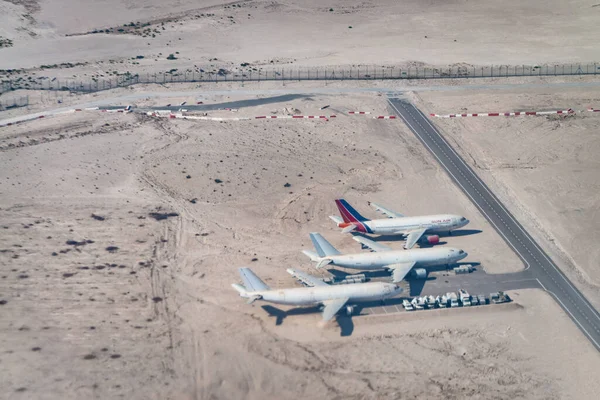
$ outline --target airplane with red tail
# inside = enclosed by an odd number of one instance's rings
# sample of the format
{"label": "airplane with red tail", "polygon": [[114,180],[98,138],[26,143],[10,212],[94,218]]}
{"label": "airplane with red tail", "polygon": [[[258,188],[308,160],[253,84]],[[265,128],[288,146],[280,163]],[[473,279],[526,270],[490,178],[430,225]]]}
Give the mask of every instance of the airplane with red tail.
{"label": "airplane with red tail", "polygon": [[411,249],[417,242],[431,245],[439,243],[439,237],[436,233],[450,234],[451,231],[464,227],[468,224],[469,220],[462,216],[449,214],[433,215],[409,217],[395,212],[377,204],[368,202],[374,209],[388,216],[388,219],[377,219],[371,220],[364,217],[359,213],[344,199],[336,199],[336,204],[340,212],[341,218],[337,216],[329,216],[342,229],[342,233],[356,232],[386,235],[401,235],[406,237],[404,249]]}

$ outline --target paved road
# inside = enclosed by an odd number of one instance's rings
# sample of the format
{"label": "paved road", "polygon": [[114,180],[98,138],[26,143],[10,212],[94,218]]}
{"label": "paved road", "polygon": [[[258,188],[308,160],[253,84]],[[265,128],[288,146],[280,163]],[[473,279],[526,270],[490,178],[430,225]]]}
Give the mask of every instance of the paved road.
{"label": "paved road", "polygon": [[526,270],[532,278],[538,280],[543,289],[550,293],[595,347],[600,351],[600,315],[546,254],[489,189],[453,149],[422,112],[405,99],[389,98],[390,105],[447,172],[453,180],[463,191],[525,264]]}
{"label": "paved road", "polygon": [[493,292],[523,289],[528,288],[542,288],[538,280],[532,277],[529,271],[507,274],[487,274],[483,271],[477,271],[469,274],[463,274],[457,275],[453,272],[444,272],[430,273],[427,280],[414,279],[409,281],[410,291],[406,293],[411,296],[434,295],[442,295],[448,292],[456,292],[460,289],[464,289],[471,294],[483,294],[488,295]]}
{"label": "paved road", "polygon": [[[184,91],[176,91],[171,88],[166,88],[147,92],[125,93],[112,97],[107,92],[107,97],[81,103],[76,103],[42,111],[0,120],[0,123],[15,123],[36,118],[42,115],[48,116],[78,108],[99,107],[109,109],[122,108],[137,101],[152,98],[161,98],[168,99],[186,97],[191,98],[224,95],[271,96],[299,95],[312,96],[319,94],[324,95],[336,95],[348,93],[385,93],[405,90],[409,87],[404,83],[399,81],[394,81],[394,87],[354,87],[342,88],[338,87],[300,88],[294,89],[290,88],[274,89],[234,89],[208,90],[204,88]],[[449,91],[483,89],[502,90],[514,88],[564,88],[583,87],[587,88],[600,86],[600,82],[593,82],[583,81],[550,83],[546,82],[536,82],[525,84],[521,83],[517,84],[510,83],[506,84],[462,84],[462,80],[455,80],[452,84],[432,86],[423,85],[410,87],[410,91]],[[180,105],[172,108],[180,109]],[[170,101],[166,99],[165,104]],[[151,109],[160,109],[160,107]]]}

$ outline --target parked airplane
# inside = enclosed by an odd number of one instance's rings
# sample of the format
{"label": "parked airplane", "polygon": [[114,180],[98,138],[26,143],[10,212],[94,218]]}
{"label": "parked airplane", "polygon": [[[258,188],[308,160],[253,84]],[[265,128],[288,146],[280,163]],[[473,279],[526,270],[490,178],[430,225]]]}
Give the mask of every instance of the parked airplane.
{"label": "parked airplane", "polygon": [[342,254],[336,249],[318,233],[309,233],[317,253],[305,250],[302,252],[317,262],[316,269],[321,268],[329,264],[352,269],[370,270],[381,269],[392,269],[392,282],[400,282],[414,266],[420,267],[438,265],[451,264],[465,258],[468,254],[463,250],[445,247],[405,250],[395,250],[387,246],[359,236],[352,237],[357,241],[375,251],[375,253]]}
{"label": "parked airplane", "polygon": [[439,235],[425,235],[425,233],[449,233],[453,230],[463,227],[470,222],[463,216],[449,214],[408,217],[385,208],[375,203],[369,203],[375,210],[381,212],[389,217],[388,219],[380,219],[370,220],[364,217],[360,214],[349,204],[343,199],[339,199],[335,201],[342,217],[334,216],[329,217],[342,229],[342,233],[357,232],[380,234],[396,234],[406,236],[405,249],[410,249],[419,241],[426,244],[435,244],[439,243]]}
{"label": "parked airplane", "polygon": [[239,272],[244,285],[232,284],[232,287],[238,291],[241,297],[248,298],[247,304],[251,304],[258,299],[278,304],[301,306],[322,304],[324,307],[322,312],[323,320],[328,321],[332,319],[345,304],[350,303],[382,300],[398,295],[403,290],[397,285],[384,282],[375,282],[339,285],[329,285],[318,278],[307,274],[303,274],[303,282],[312,287],[307,287],[280,289],[271,289],[248,268],[239,268]]}

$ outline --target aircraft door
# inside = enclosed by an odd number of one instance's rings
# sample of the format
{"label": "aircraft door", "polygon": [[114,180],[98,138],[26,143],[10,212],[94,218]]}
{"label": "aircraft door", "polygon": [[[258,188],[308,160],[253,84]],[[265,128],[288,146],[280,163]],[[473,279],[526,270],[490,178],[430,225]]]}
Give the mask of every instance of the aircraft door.
{"label": "aircraft door", "polygon": [[279,292],[278,290],[278,295],[279,301],[284,302],[285,302],[285,291],[281,290]]}

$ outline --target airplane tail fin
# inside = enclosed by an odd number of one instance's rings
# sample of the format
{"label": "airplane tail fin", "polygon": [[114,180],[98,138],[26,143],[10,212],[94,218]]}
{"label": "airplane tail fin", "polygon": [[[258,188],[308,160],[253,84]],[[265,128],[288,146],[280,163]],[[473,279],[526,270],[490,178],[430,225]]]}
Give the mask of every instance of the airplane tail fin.
{"label": "airplane tail fin", "polygon": [[308,250],[303,250],[302,252],[312,260],[310,261],[320,261],[320,259],[319,255],[315,252]]}
{"label": "airplane tail fin", "polygon": [[344,222],[348,223],[357,222],[363,222],[370,221],[364,217],[353,208],[348,202],[343,199],[337,199],[335,201],[342,218]]}
{"label": "airplane tail fin", "polygon": [[[240,276],[244,284],[244,288],[246,292],[252,292],[267,291],[271,289],[249,268],[244,267],[239,269]],[[239,291],[239,289],[234,286],[235,289]]]}
{"label": "airplane tail fin", "polygon": [[310,237],[313,244],[317,253],[321,257],[332,256],[342,254],[337,250],[333,246],[318,233],[310,233]]}

